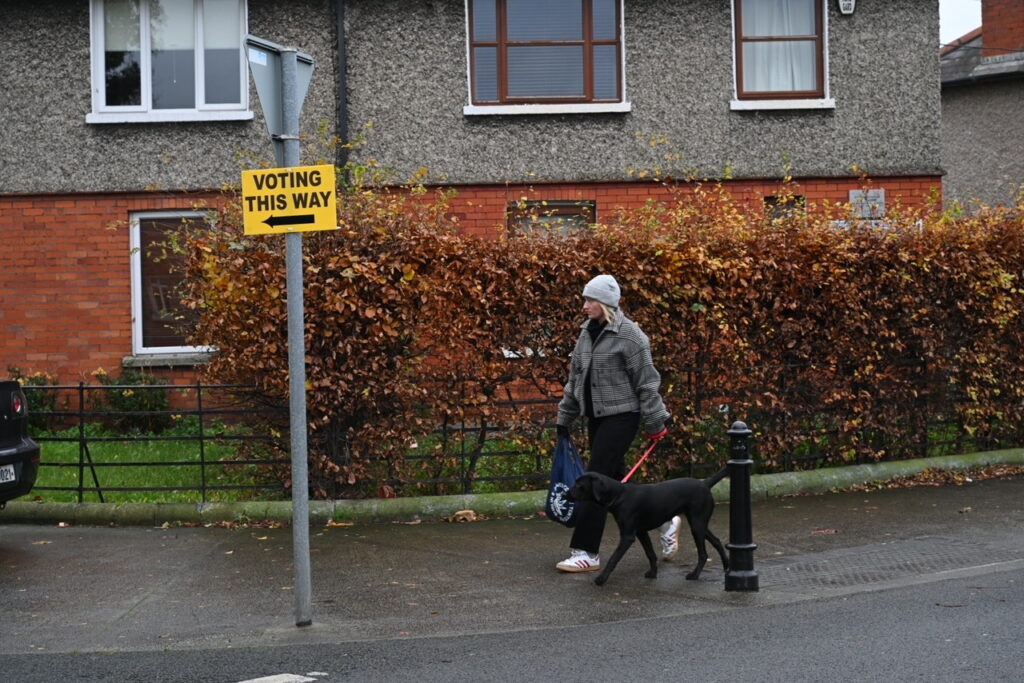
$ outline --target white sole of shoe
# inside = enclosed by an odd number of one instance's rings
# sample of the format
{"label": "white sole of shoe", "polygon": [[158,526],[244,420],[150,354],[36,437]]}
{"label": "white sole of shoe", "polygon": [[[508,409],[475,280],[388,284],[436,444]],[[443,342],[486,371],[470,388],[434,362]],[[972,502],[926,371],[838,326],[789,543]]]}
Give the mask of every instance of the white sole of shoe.
{"label": "white sole of shoe", "polygon": [[570,573],[581,573],[599,571],[601,566],[595,566],[581,567],[573,565],[565,565],[558,563],[555,568],[560,571]]}

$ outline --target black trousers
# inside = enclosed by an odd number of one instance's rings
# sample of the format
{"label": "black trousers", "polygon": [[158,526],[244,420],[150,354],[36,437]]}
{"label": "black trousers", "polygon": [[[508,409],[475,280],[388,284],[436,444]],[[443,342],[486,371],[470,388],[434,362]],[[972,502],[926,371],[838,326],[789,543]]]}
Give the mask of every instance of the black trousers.
{"label": "black trousers", "polygon": [[[627,472],[625,456],[637,433],[640,422],[640,413],[624,413],[605,417],[588,419],[588,429],[590,448],[590,458],[587,469],[621,480]],[[571,548],[587,551],[592,554],[598,553],[607,517],[607,509],[591,502],[582,502],[580,506],[577,524],[574,529],[570,544]]]}

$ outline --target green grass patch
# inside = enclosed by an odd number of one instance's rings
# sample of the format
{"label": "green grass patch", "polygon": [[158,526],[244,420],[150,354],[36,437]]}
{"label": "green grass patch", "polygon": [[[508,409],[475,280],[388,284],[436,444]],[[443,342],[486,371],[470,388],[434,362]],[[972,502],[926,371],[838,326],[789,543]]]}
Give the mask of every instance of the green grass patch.
{"label": "green grass patch", "polygon": [[[225,464],[221,462],[240,459],[241,442],[209,436],[242,436],[247,431],[242,427],[207,426],[202,451],[198,440],[168,440],[167,437],[198,437],[198,426],[194,419],[187,419],[157,435],[146,435],[154,440],[112,441],[94,440],[122,436],[95,425],[89,425],[86,430],[88,454],[81,453],[77,428],[54,433],[39,433],[42,466],[31,498],[51,502],[78,502],[78,485],[84,487],[83,502],[100,502],[100,494],[92,489],[101,488],[103,502],[199,502],[203,500],[203,471],[205,466],[205,501],[242,501],[262,499],[281,499],[287,495],[280,489],[214,489],[220,486],[252,486],[260,482],[272,484],[263,471],[267,467],[254,464]],[[109,488],[156,488],[161,490],[113,491]],[[244,447],[250,451],[260,449],[249,440]],[[73,441],[46,441],[46,437],[68,439]],[[42,490],[43,487],[58,487],[72,490]]]}

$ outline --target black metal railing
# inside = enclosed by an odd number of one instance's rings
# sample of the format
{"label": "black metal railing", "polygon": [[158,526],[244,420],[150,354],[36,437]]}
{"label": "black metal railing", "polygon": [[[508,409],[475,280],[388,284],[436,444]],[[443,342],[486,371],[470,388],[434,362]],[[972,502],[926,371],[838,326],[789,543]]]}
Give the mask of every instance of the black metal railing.
{"label": "black metal railing", "polygon": [[[287,406],[264,397],[254,387],[235,385],[88,385],[82,383],[70,386],[26,386],[35,438],[43,445],[39,491],[74,492],[76,500],[107,498],[121,492],[190,492],[202,502],[227,495],[287,499],[289,478]],[[807,367],[781,368],[773,387],[749,385],[735,388],[735,398],[716,392],[713,369],[689,369],[675,382],[692,390],[691,413],[672,429],[675,458],[665,449],[652,471],[657,476],[703,476],[719,467],[730,421],[742,417],[767,439],[787,435],[772,442],[772,457],[758,457],[758,438],[752,444],[759,472],[787,471],[1024,445],[1024,425],[1005,420],[981,434],[971,433],[959,422],[949,379],[930,375],[916,365],[903,381],[913,384],[914,401],[894,402],[886,421],[855,433],[856,443],[867,445],[849,457],[839,451],[850,444],[851,432],[837,426],[850,419],[850,404],[829,405],[820,398],[829,391],[829,375],[841,372],[828,367],[808,382]],[[439,424],[433,431],[431,448],[410,448],[398,478],[364,482],[355,495],[423,495],[521,490],[546,486],[551,461],[545,446],[557,409],[557,400],[532,398],[505,401],[495,408],[509,420],[496,418],[485,423]],[[191,456],[146,458],[146,444],[175,443],[192,448]],[[110,475],[114,468],[153,468],[155,482],[123,482]],[[310,434],[311,452],[331,453],[338,439],[322,432]],[[115,459],[95,452],[112,443],[132,444],[131,455]],[[760,407],[757,398],[770,392],[786,401],[784,411]],[[45,470],[74,471],[75,480],[54,482]],[[77,450],[57,458],[47,444],[77,445]],[[148,392],[163,393],[166,403],[144,400]],[[170,482],[173,470],[195,473]]]}
{"label": "black metal railing", "polygon": [[[77,502],[83,502],[87,495],[105,503],[112,492],[194,492],[201,503],[209,501],[213,492],[231,491],[285,496],[284,476],[272,476],[275,468],[287,467],[289,460],[270,449],[263,455],[252,455],[260,449],[239,448],[239,444],[277,444],[282,439],[268,430],[260,431],[264,416],[287,411],[271,407],[253,408],[254,388],[250,386],[202,384],[174,385],[150,384],[116,384],[88,385],[83,382],[76,385],[27,386],[33,437],[41,446],[40,478],[33,491],[74,492]],[[114,468],[152,468],[194,472],[194,476],[180,476],[170,482],[155,476],[158,483],[132,482],[123,484],[123,477],[108,476]],[[96,455],[95,451],[108,444],[133,444],[131,457],[114,459]],[[147,458],[145,444],[181,444],[187,447],[164,458]],[[48,477],[48,470],[75,471],[75,483],[51,482],[62,477]],[[210,458],[211,447],[228,444],[235,457]],[[76,455],[68,449],[48,448],[46,444],[65,444],[77,446]],[[162,398],[130,401],[125,396],[160,396]],[[233,468],[245,475],[224,478]]]}

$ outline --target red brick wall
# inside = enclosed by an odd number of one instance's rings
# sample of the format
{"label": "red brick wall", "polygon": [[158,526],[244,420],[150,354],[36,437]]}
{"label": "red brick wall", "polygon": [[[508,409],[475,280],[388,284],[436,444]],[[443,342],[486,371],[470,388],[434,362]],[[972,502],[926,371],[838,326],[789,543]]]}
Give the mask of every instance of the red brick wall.
{"label": "red brick wall", "polygon": [[[130,264],[128,218],[132,211],[191,210],[200,202],[216,202],[217,195],[141,193],[113,195],[89,194],[0,197],[0,376],[6,376],[8,366],[19,366],[23,372],[43,371],[57,375],[61,384],[93,379],[88,374],[100,366],[113,375],[119,374],[123,358],[132,354]],[[668,190],[658,183],[620,182],[587,184],[460,185],[452,207],[466,233],[482,236],[494,235],[496,227],[505,225],[506,206],[522,198],[539,199],[596,200],[598,221],[616,208],[639,208],[649,199],[669,199]],[[774,180],[729,181],[726,185],[735,196],[760,211],[764,196],[789,193],[805,195],[810,206],[823,200],[846,202],[850,190],[864,186],[858,179],[808,178],[784,185]],[[900,200],[906,205],[919,205],[942,186],[938,176],[872,178],[871,187],[886,189],[887,207]],[[152,373],[180,384],[195,377],[189,368],[151,368]]]}
{"label": "red brick wall", "polygon": [[984,57],[1003,55],[1013,51],[1018,51],[1024,49],[1024,0],[982,0],[982,27],[983,32],[982,41],[983,48],[982,53]]}
{"label": "red brick wall", "polygon": [[[195,194],[142,194],[114,195],[88,194],[29,196],[0,196],[0,376],[6,376],[8,367],[17,366],[24,372],[44,371],[56,375],[61,383],[73,383],[82,379],[92,381],[88,374],[101,366],[111,375],[119,375],[123,358],[132,354],[130,256],[128,221],[130,212],[149,210],[188,210],[208,198]],[[153,373],[170,378],[184,378],[193,374],[189,371],[163,369]]]}
{"label": "red brick wall", "polygon": [[[663,184],[642,182],[614,182],[585,184],[569,183],[485,185],[458,185],[458,195],[452,200],[452,210],[466,233],[484,236],[492,234],[496,226],[504,226],[507,206],[520,200],[594,200],[597,204],[597,220],[601,221],[617,208],[634,209],[642,207],[649,199],[666,200],[672,198],[669,191]],[[857,178],[804,178],[785,184],[777,180],[745,180],[727,181],[723,184],[735,198],[755,211],[762,211],[764,197],[783,194],[804,195],[810,207],[825,201],[844,203],[849,200],[849,191],[864,188],[864,182]],[[929,196],[941,192],[941,176],[907,176],[871,178],[871,188],[886,189],[886,206],[892,206],[898,199],[905,206],[921,206]],[[681,189],[685,192],[693,189],[693,185],[682,184]]]}

